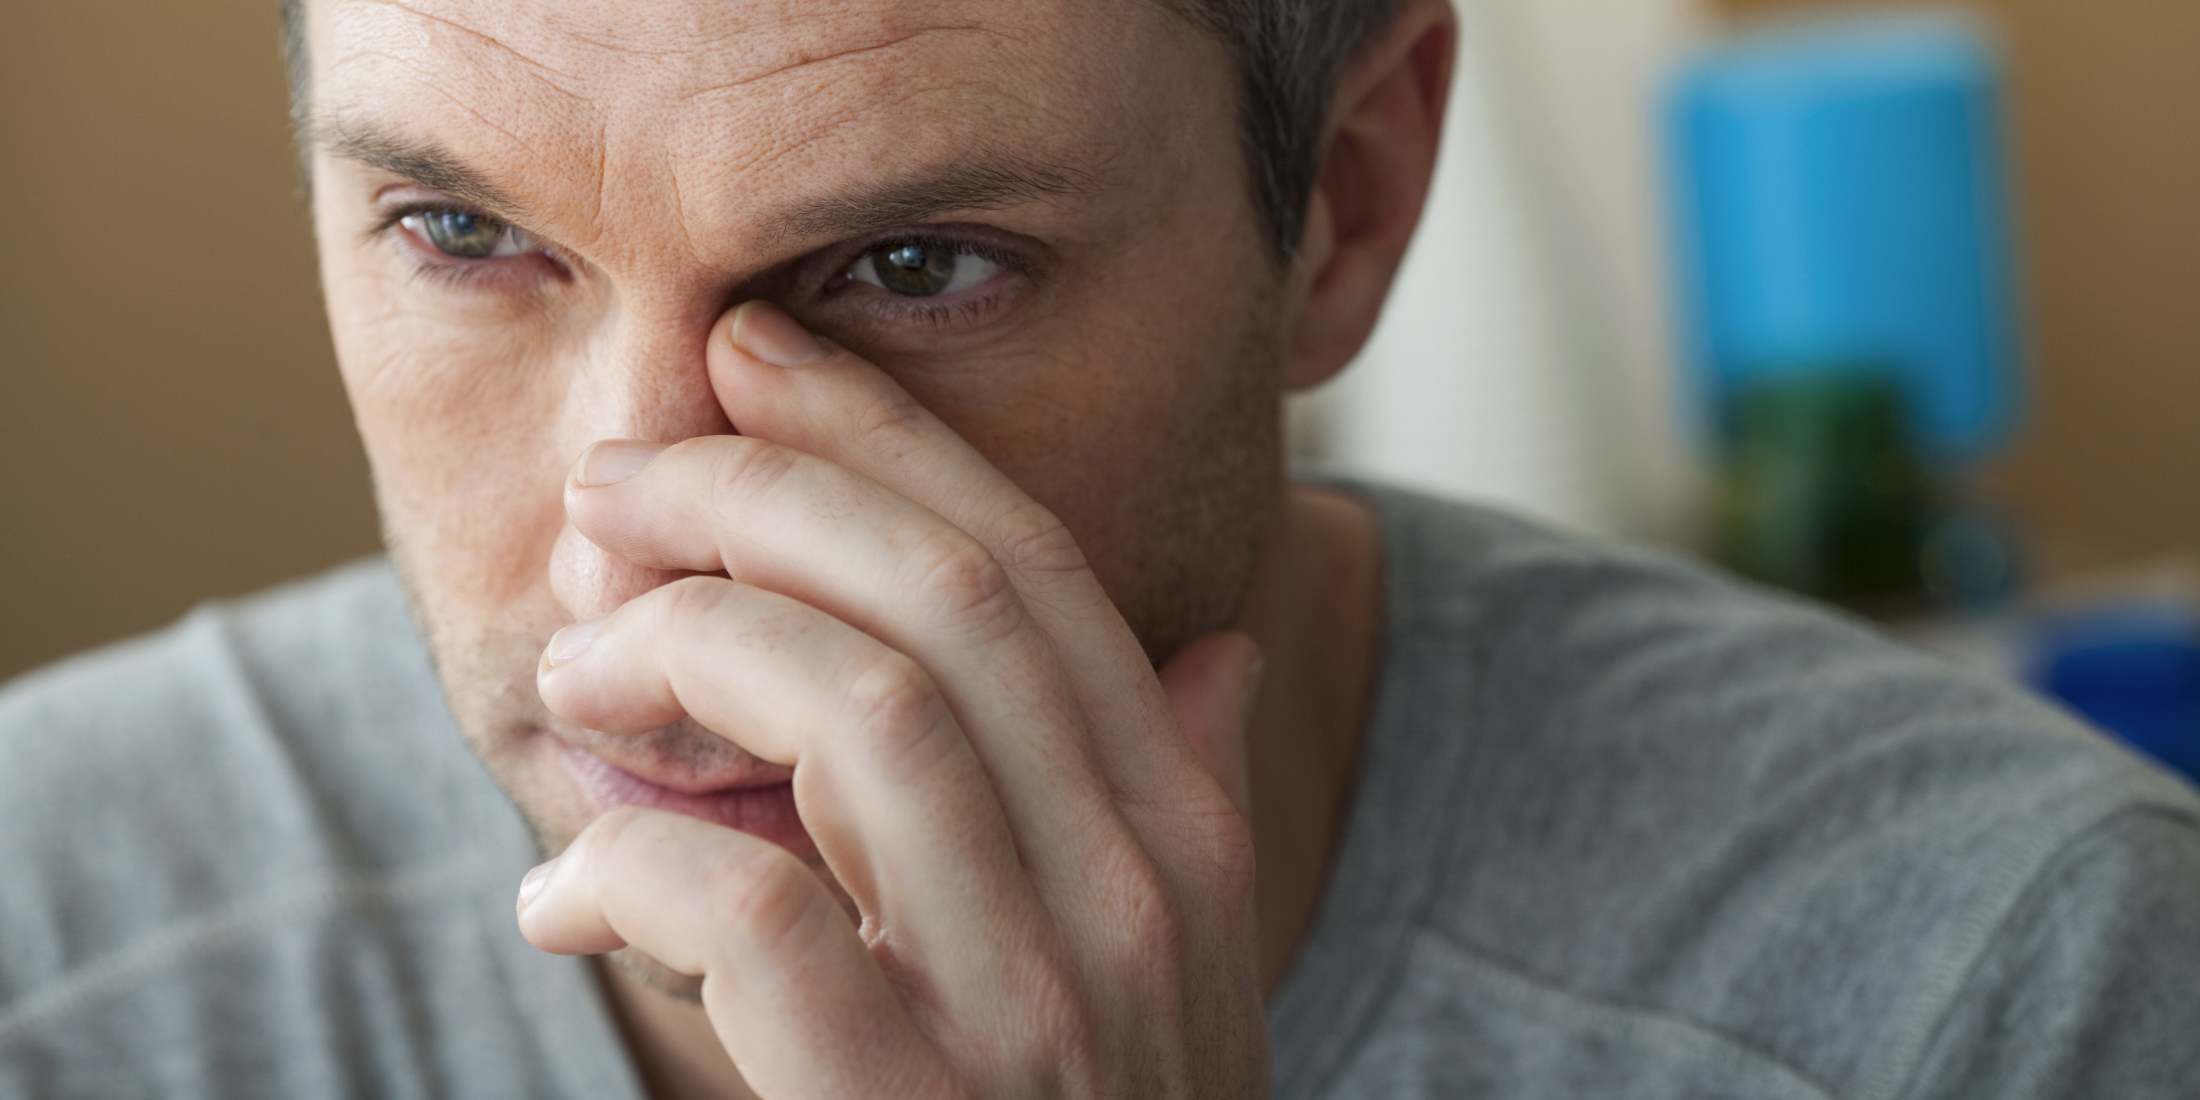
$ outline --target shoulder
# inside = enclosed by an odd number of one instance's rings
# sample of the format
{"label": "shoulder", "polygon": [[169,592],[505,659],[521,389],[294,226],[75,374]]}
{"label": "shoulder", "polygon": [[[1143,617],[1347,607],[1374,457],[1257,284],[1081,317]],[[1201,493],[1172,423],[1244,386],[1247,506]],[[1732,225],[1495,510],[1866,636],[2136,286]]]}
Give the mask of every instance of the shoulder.
{"label": "shoulder", "polygon": [[299,740],[335,740],[342,730],[390,724],[392,707],[418,718],[425,668],[386,566],[369,561],[246,599],[202,606],[170,628],[64,660],[0,686],[0,804],[0,811],[55,808],[58,790],[73,792],[76,807],[107,805],[155,814],[167,808],[198,815],[209,792],[263,786],[270,768]]}
{"label": "shoulder", "polygon": [[97,725],[99,720],[182,703],[198,711],[217,706],[226,687],[253,693],[262,680],[285,702],[329,699],[344,686],[326,667],[316,676],[298,676],[325,658],[366,659],[360,670],[369,676],[411,675],[410,665],[421,653],[394,577],[383,559],[373,557],[237,600],[206,603],[169,628],[74,656],[0,684],[0,736],[17,737],[24,724],[56,722],[72,726]]}
{"label": "shoulder", "polygon": [[[389,999],[383,960],[404,943],[441,944],[509,908],[505,888],[530,855],[525,833],[456,733],[389,568],[374,560],[247,599],[203,606],[169,629],[37,670],[0,690],[0,954],[0,1093],[23,1071],[61,1091],[134,1092],[154,1073],[189,1065],[204,1070],[283,1035],[296,1047],[309,991],[354,985],[352,1004]],[[219,1043],[191,1029],[226,1020]],[[303,1048],[287,1066],[313,1064]]]}
{"label": "shoulder", "polygon": [[2187,1097],[2200,1087],[2200,1003],[2200,829],[2190,814],[2140,805],[2106,817],[2062,846],[2025,885],[1956,985],[1957,992],[1913,1066],[1889,1087],[1892,1094],[1919,1100],[1954,1100],[1981,1095],[2012,1098]]}
{"label": "shoulder", "polygon": [[[10,860],[58,858],[98,844],[83,831],[90,817],[107,829],[151,829],[178,840],[201,833],[292,838],[330,834],[329,806],[357,809],[388,790],[375,782],[392,773],[446,770],[465,755],[394,579],[381,560],[369,560],[243,599],[204,605],[164,631],[70,658],[0,688],[0,850]],[[110,862],[134,850],[109,846],[98,849]]]}
{"label": "shoulder", "polygon": [[[1892,1096],[1932,1066],[1978,1055],[1957,1033],[1988,1028],[1981,1004],[2022,994],[2038,967],[1997,965],[2024,939],[2104,973],[2136,965],[2134,922],[2152,926],[2159,950],[2200,953],[2145,890],[2193,891],[2200,882],[2200,803],[2189,789],[2014,688],[1900,646],[1863,624],[1654,553],[1603,546],[1480,510],[1375,490],[1391,565],[1385,684],[1371,736],[1388,743],[1368,780],[1400,803],[1438,808],[1449,844],[1421,852],[1422,872],[1436,878],[1417,916],[1418,973],[1455,973],[1448,988],[1498,996],[1575,1039],[1609,1024],[1668,1054],[1694,1044],[1833,1096]],[[2075,867],[2105,879],[2081,887],[2068,880]],[[2200,1005],[2178,1017],[2200,1027]]]}

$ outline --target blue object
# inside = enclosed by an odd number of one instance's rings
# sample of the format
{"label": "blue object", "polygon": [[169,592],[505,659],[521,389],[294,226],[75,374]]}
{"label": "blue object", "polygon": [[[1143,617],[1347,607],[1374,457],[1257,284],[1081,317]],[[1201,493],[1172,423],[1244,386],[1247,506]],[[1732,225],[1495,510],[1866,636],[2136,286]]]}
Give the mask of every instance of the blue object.
{"label": "blue object", "polygon": [[2048,622],[2040,631],[2028,676],[2036,688],[2062,702],[2161,763],[2200,782],[2200,619],[2180,604],[2135,604],[2097,609]]}
{"label": "blue object", "polygon": [[1888,372],[1902,385],[1920,453],[1944,465],[1983,457],[2007,438],[2019,413],[2021,382],[1996,58],[1976,30],[1958,19],[1878,16],[1802,25],[1748,37],[1694,59],[1670,91],[1665,121],[1687,358],[1715,423],[1744,382],[1768,373],[1854,369]]}

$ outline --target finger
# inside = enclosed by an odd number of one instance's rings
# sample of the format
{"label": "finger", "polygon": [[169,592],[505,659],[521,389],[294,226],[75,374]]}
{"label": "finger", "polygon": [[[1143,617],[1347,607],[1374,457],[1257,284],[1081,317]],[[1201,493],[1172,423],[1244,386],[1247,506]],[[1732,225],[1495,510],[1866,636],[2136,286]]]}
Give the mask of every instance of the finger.
{"label": "finger", "polygon": [[[1051,640],[1037,627],[997,561],[972,536],[885,486],[832,463],[753,438],[718,436],[687,440],[655,454],[624,443],[600,443],[583,456],[568,490],[568,509],[577,530],[613,552],[645,566],[703,572],[725,569],[735,580],[782,594],[832,615],[914,660],[928,675],[992,780],[992,790],[1031,871],[1051,882],[1087,882],[1105,844],[1123,829],[1110,791],[1093,764],[1085,723]],[[627,475],[608,485],[604,469]]]}
{"label": "finger", "polygon": [[1084,710],[1092,718],[1094,753],[1131,810],[1196,802],[1202,792],[1182,790],[1177,782],[1190,762],[1188,746],[1173,735],[1168,707],[1146,655],[1063,524],[883,372],[842,348],[817,342],[775,306],[760,301],[745,303],[722,319],[707,348],[712,383],[729,415],[743,430],[862,473],[940,515],[981,542],[1003,566],[1031,616],[1063,652],[1078,655],[1065,671]]}
{"label": "finger", "polygon": [[1195,640],[1159,671],[1159,679],[1176,718],[1205,771],[1227,792],[1240,815],[1250,816],[1251,787],[1247,762],[1247,727],[1259,689],[1263,663],[1260,649],[1250,636],[1236,632],[1220,632]]}
{"label": "finger", "polygon": [[760,1095],[778,1098],[874,1095],[880,1082],[907,1083],[910,1095],[942,1094],[931,1087],[946,1083],[945,1066],[909,1016],[847,917],[808,870],[784,850],[752,836],[661,811],[628,808],[606,815],[590,825],[560,857],[529,875],[519,902],[519,929],[534,946],[557,954],[595,954],[629,945],[682,974],[702,977],[702,1001],[718,1037],[750,1086]]}
{"label": "finger", "polygon": [[582,648],[555,639],[538,670],[538,688],[552,710],[586,727],[613,733],[644,733],[685,714],[765,760],[793,766],[796,808],[827,863],[864,913],[892,930],[914,962],[982,952],[983,944],[1031,941],[1039,909],[1020,873],[1018,856],[982,765],[923,671],[914,662],[831,616],[782,595],[717,577],[691,577],[645,593],[596,625]]}
{"label": "finger", "polygon": [[996,552],[1040,614],[1080,615],[1112,607],[1073,540],[1050,515],[965,441],[877,368],[844,349],[817,340],[771,303],[751,300],[723,316],[707,347],[712,384],[730,416],[738,409],[744,434],[760,436],[855,470],[934,510]]}
{"label": "finger", "polygon": [[[1229,920],[1227,901],[1243,893],[1241,880],[1217,887],[1218,869],[1250,868],[1243,821],[1228,793],[1211,778],[1183,734],[1143,649],[1060,522],[883,372],[845,349],[812,340],[794,321],[768,303],[751,302],[722,317],[707,352],[713,386],[732,421],[746,431],[855,470],[924,505],[976,538],[1003,566],[1032,618],[1066,656],[1063,676],[1090,728],[1090,758],[1106,779],[1113,809],[1157,865],[1177,902],[1198,924]],[[1137,896],[1143,884],[1099,878],[1108,894]],[[1125,933],[1105,920],[1079,931],[1114,940]],[[1056,907],[1062,913],[1079,913],[1084,893],[1072,890]]]}

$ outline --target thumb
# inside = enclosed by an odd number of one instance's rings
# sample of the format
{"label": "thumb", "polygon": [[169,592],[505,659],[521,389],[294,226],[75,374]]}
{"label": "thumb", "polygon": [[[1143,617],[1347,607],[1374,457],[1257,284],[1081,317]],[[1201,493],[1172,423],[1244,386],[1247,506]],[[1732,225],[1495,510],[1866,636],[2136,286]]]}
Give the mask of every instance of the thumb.
{"label": "thumb", "polygon": [[1180,651],[1158,674],[1173,713],[1205,771],[1224,789],[1240,813],[1250,816],[1251,793],[1247,757],[1247,730],[1265,662],[1259,647],[1249,635],[1228,630],[1199,638]]}

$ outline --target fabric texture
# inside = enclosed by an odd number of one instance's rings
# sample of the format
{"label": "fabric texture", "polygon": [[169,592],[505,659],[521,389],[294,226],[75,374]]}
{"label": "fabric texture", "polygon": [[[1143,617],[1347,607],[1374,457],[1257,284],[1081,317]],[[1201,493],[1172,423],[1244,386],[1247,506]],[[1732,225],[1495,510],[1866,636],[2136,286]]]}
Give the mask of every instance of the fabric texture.
{"label": "fabric texture", "polygon": [[[2200,1098],[2200,804],[2190,789],[2013,689],[1890,643],[1867,628],[1661,556],[1570,539],[1491,512],[1362,485],[1383,523],[1386,599],[1379,678],[1347,825],[1312,932],[1271,1009],[1278,1097],[1980,1098]],[[536,851],[521,821],[459,738],[387,565],[374,560],[247,600],[204,607],[167,632],[49,667],[0,692],[0,1097],[640,1097],[637,1081],[588,965],[535,952],[515,932],[512,895]]]}

